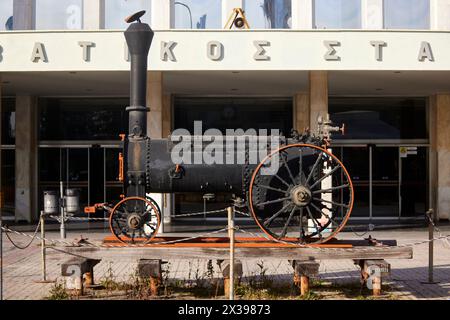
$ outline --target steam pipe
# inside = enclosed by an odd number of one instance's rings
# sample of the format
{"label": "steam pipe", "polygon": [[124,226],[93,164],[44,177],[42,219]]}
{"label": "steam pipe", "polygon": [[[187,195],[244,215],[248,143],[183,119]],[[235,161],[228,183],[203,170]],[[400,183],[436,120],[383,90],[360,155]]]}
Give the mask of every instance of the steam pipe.
{"label": "steam pipe", "polygon": [[[126,192],[127,196],[145,197],[146,193],[145,189],[148,178],[146,174],[146,159],[148,138],[147,137],[147,119],[146,114],[148,110],[146,103],[147,71],[147,63],[149,50],[153,39],[154,33],[148,24],[141,23],[140,19],[145,13],[145,11],[140,11],[128,17],[125,21],[131,24],[124,33],[130,54],[131,61],[130,78],[130,104],[126,109],[129,113],[129,132],[124,144],[125,164],[127,173],[125,178]],[[135,204],[131,201],[128,210],[136,210],[136,205],[141,206],[143,204]]]}
{"label": "steam pipe", "polygon": [[139,22],[140,16],[129,22],[138,21],[137,23],[132,23],[125,32],[125,37],[129,50],[131,59],[130,82],[130,106],[126,109],[129,113],[129,137],[143,138],[147,136],[146,113],[148,109],[146,105],[147,68],[147,62],[149,50],[153,39],[154,33],[148,24]]}

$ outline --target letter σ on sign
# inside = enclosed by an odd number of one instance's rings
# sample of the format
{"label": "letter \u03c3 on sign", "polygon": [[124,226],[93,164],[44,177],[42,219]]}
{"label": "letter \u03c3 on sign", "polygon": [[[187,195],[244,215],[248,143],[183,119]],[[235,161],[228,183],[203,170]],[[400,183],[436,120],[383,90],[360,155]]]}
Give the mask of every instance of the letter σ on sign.
{"label": "letter \u03c3 on sign", "polygon": [[257,51],[254,56],[254,60],[259,61],[266,61],[270,60],[270,56],[267,56],[266,53],[265,46],[270,46],[270,42],[268,41],[262,40],[258,41],[258,40],[253,42],[255,46],[257,49]]}
{"label": "letter \u03c3 on sign", "polygon": [[340,61],[340,56],[336,55],[336,51],[334,47],[338,47],[340,46],[340,42],[338,41],[325,41],[323,42],[328,51],[326,53],[323,58],[327,61]]}

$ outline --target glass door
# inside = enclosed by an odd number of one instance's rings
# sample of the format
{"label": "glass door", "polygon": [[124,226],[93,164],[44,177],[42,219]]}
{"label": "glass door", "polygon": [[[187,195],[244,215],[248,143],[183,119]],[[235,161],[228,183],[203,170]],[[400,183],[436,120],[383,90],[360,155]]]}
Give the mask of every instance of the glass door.
{"label": "glass door", "polygon": [[1,208],[3,217],[9,219],[13,219],[15,215],[15,149],[1,149],[1,175],[0,198],[0,208]]}
{"label": "glass door", "polygon": [[333,147],[332,151],[342,162],[347,169],[353,182],[354,190],[354,204],[351,217],[362,218],[366,218],[371,216],[370,197],[371,199],[371,183],[370,185],[371,173],[370,169],[371,149],[367,146],[354,146],[350,147]]}
{"label": "glass door", "polygon": [[400,167],[401,173],[400,204],[400,215],[402,218],[423,217],[427,207],[428,184],[427,175],[427,155],[428,147],[400,147]]}
{"label": "glass door", "polygon": [[428,194],[428,166],[427,161],[428,147],[407,147],[375,145],[366,146],[349,146],[333,147],[334,154],[339,157],[347,169],[353,181],[355,198],[353,211],[351,217],[355,219],[393,219],[422,217],[426,209]]}
{"label": "glass door", "polygon": [[39,151],[39,197],[40,207],[42,207],[42,195],[45,190],[60,190],[60,181],[64,181],[64,188],[75,188],[80,190],[80,204],[81,208],[94,205],[96,203],[110,202],[115,203],[120,200],[120,195],[122,192],[122,184],[118,179],[118,157],[120,150],[119,148],[95,146],[88,146],[84,147],[41,147]]}
{"label": "glass door", "polygon": [[372,145],[371,147],[372,163],[372,214],[371,218],[388,218],[399,217],[399,189],[400,185],[399,162],[399,147],[389,147]]}

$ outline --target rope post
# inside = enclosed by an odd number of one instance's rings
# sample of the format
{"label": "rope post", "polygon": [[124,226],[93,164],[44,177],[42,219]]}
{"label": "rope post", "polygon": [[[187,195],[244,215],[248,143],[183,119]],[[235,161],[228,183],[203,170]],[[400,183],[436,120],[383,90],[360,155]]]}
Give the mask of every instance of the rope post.
{"label": "rope post", "polygon": [[424,281],[420,283],[427,284],[433,284],[437,283],[434,279],[434,225],[434,209],[430,209],[426,211],[426,215],[428,219],[428,281]]}
{"label": "rope post", "polygon": [[60,238],[62,239],[66,239],[65,221],[65,217],[64,198],[64,194],[63,181],[60,181],[60,205],[61,213],[60,232]]}
{"label": "rope post", "polygon": [[433,210],[430,208],[427,212],[428,217],[429,221],[428,229],[429,233],[429,259],[428,282],[433,283],[434,281],[433,273],[434,255],[434,241],[431,240],[434,238],[433,218]]}
{"label": "rope post", "polygon": [[234,300],[234,285],[235,287],[234,278],[234,270],[235,254],[234,250],[235,250],[234,245],[235,239],[234,218],[234,208],[231,206],[227,208],[228,216],[228,231],[230,242],[230,253],[229,274],[230,281],[229,290],[229,300]]}
{"label": "rope post", "polygon": [[45,212],[41,211],[40,219],[41,237],[41,248],[42,268],[42,281],[45,282],[47,281],[46,276],[46,252],[45,233],[45,222],[44,213]]}

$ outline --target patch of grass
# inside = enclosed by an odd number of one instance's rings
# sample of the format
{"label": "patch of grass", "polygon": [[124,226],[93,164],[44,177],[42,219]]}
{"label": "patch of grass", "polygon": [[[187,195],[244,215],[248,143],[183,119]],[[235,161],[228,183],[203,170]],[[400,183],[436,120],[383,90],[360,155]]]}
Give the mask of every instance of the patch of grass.
{"label": "patch of grass", "polygon": [[298,299],[301,300],[318,300],[322,299],[322,296],[319,294],[315,292],[310,290],[304,295],[299,296]]}
{"label": "patch of grass", "polygon": [[56,282],[51,288],[49,292],[49,296],[44,299],[48,300],[67,300],[71,297],[70,296],[65,287],[64,284]]}
{"label": "patch of grass", "polygon": [[341,283],[320,281],[315,281],[313,285],[316,291],[323,293],[327,293],[327,295],[337,299],[342,298],[354,299],[359,300],[373,300],[382,299],[395,300],[396,296],[391,292],[394,289],[388,284],[383,284],[383,294],[378,297],[372,295],[372,290],[368,289],[367,286],[363,285],[358,281]]}
{"label": "patch of grass", "polygon": [[99,284],[106,290],[110,293],[114,291],[126,290],[130,287],[126,283],[120,282],[117,281],[112,269],[112,262],[110,262],[108,268],[104,277],[100,279]]}

